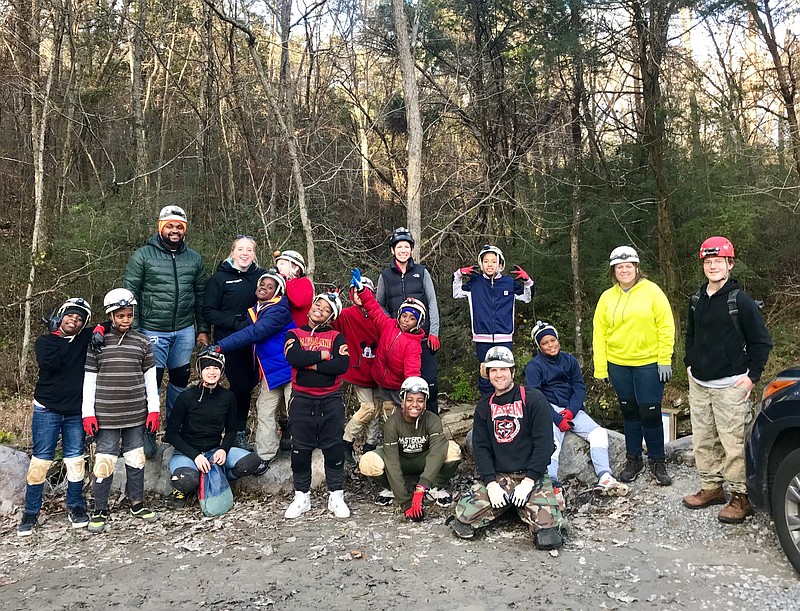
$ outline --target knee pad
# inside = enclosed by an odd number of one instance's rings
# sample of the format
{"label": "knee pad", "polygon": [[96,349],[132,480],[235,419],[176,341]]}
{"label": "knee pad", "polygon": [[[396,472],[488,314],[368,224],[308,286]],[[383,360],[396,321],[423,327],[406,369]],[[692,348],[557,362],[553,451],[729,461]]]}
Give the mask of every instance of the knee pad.
{"label": "knee pad", "polygon": [[609,446],[608,434],[605,428],[598,426],[589,433],[586,438],[589,443],[591,448],[602,448],[607,449]]}
{"label": "knee pad", "polygon": [[661,410],[659,404],[648,404],[639,406],[639,415],[642,422],[642,428],[656,428],[661,426],[662,422]]}
{"label": "knee pad", "polygon": [[342,443],[338,443],[333,446],[322,450],[325,461],[325,469],[334,468],[342,468],[344,461],[344,448]]}
{"label": "knee pad", "polygon": [[171,474],[171,484],[173,488],[183,493],[188,494],[195,492],[198,489],[200,481],[200,474],[198,470],[190,467],[179,467]]}
{"label": "knee pad", "polygon": [[393,414],[396,407],[393,401],[384,401],[382,404],[382,413],[384,421],[387,421],[392,414]]}
{"label": "knee pad", "polygon": [[301,473],[310,472],[311,470],[312,456],[312,450],[295,450],[293,449],[291,453],[291,466],[293,472]]}
{"label": "knee pad", "polygon": [[252,475],[259,466],[261,462],[260,458],[256,453],[251,452],[238,460],[231,470],[231,476],[235,478],[240,478],[245,476]]}
{"label": "knee pad", "polygon": [[140,447],[123,453],[123,456],[126,466],[135,469],[140,469],[144,468],[146,459],[144,451],[142,447]]}
{"label": "knee pad", "polygon": [[446,455],[445,456],[444,463],[455,462],[459,462],[462,457],[461,448],[457,443],[453,441],[449,441]]}
{"label": "knee pad", "polygon": [[85,460],[83,455],[69,458],[64,458],[63,461],[66,468],[67,480],[70,482],[83,482],[85,475]]}
{"label": "knee pad", "polygon": [[98,453],[95,458],[93,474],[100,480],[113,476],[115,466],[117,461],[117,456],[109,454],[104,454]]}
{"label": "knee pad", "polygon": [[26,478],[27,484],[32,485],[36,485],[43,484],[46,480],[46,476],[53,461],[32,457],[30,461],[29,467]]}
{"label": "knee pad", "polygon": [[373,403],[361,403],[359,409],[353,414],[353,420],[359,424],[366,424],[372,421],[375,415],[376,407]]}
{"label": "knee pad", "polygon": [[156,376],[157,388],[161,389],[161,386],[165,369],[162,367],[157,367],[156,370]]}
{"label": "knee pad", "polygon": [[169,380],[172,385],[176,387],[184,388],[188,385],[190,377],[190,366],[188,363],[173,369],[172,368],[168,370],[169,374]]}
{"label": "knee pad", "polygon": [[620,399],[619,401],[622,414],[624,419],[629,420],[638,420],[640,417],[640,409],[638,405],[635,400],[631,399],[625,399],[627,400]]}
{"label": "knee pad", "polygon": [[384,461],[378,453],[370,451],[363,454],[359,462],[359,470],[365,477],[379,477],[384,473],[385,465]]}

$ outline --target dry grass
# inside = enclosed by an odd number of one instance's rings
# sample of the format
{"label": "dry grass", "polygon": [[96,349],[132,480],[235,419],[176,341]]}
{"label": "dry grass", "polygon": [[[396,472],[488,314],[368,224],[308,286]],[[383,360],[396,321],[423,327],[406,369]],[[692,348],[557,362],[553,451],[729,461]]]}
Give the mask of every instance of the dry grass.
{"label": "dry grass", "polygon": [[0,443],[18,448],[22,450],[28,450],[32,445],[31,419],[32,415],[32,399],[28,397],[11,397],[0,400]]}

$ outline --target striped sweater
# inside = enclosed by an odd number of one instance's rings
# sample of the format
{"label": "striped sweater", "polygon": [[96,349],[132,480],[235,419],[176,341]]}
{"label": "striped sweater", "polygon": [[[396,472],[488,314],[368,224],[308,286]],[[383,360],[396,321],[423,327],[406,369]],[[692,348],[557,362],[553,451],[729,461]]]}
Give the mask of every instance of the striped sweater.
{"label": "striped sweater", "polygon": [[105,344],[99,354],[89,351],[86,359],[82,411],[82,417],[96,416],[100,429],[125,428],[144,425],[148,411],[159,412],[155,362],[151,345],[147,337],[133,329],[121,335],[113,327],[105,336]]}

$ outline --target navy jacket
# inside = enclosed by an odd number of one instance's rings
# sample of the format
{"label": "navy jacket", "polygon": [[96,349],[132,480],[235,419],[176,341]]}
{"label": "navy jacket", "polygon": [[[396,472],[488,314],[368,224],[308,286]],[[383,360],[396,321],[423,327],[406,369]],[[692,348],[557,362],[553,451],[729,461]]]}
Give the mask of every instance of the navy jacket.
{"label": "navy jacket", "polygon": [[515,298],[527,303],[531,301],[534,283],[531,279],[524,285],[517,282],[510,276],[498,274],[491,279],[484,275],[470,277],[466,282],[462,284],[462,274],[458,269],[453,275],[453,297],[457,299],[466,297],[469,303],[472,327],[473,342],[499,343],[512,341],[514,328]]}
{"label": "navy jacket", "polygon": [[[583,408],[586,396],[586,388],[580,367],[576,358],[570,354],[562,351],[553,357],[539,353],[527,364],[525,371],[526,385],[540,390],[551,404],[561,409],[568,409],[575,415]],[[551,409],[553,422],[558,426],[564,418],[555,411]]]}

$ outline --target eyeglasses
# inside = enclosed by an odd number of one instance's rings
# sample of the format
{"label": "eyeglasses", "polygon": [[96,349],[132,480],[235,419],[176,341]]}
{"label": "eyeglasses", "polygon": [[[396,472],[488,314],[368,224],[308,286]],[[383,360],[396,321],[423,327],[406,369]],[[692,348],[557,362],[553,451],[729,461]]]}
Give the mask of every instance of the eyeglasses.
{"label": "eyeglasses", "polygon": [[241,234],[239,234],[235,236],[235,240],[244,239],[248,239],[254,242],[255,242],[255,238],[253,236],[249,235]]}

